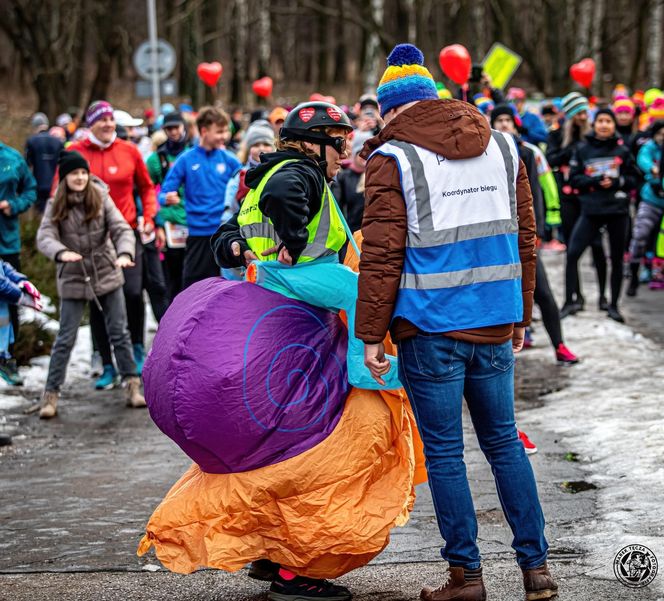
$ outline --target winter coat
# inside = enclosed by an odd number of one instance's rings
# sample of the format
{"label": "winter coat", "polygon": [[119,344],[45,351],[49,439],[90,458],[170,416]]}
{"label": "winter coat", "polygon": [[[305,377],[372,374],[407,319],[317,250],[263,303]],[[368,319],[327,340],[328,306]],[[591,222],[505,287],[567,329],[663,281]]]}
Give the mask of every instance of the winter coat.
{"label": "winter coat", "polygon": [[549,132],[546,154],[546,159],[553,170],[560,194],[560,201],[577,199],[569,180],[570,174],[570,162],[574,154],[575,149],[583,140],[574,141],[567,146],[563,147],[564,132],[565,128],[563,126]]}
{"label": "winter coat", "polygon": [[[663,189],[664,181],[664,174],[661,170],[662,164],[662,147],[653,140],[650,140],[642,146],[638,153],[637,160],[638,166],[645,176],[645,183],[641,189],[640,195],[643,201],[660,208],[664,208],[664,193]],[[655,176],[652,172],[652,167],[659,167],[660,171],[659,176]]]}
{"label": "winter coat", "polygon": [[540,239],[544,238],[546,221],[545,216],[545,208],[543,192],[539,180],[536,156],[534,152],[521,141],[518,141],[517,145],[519,156],[525,165],[532,195],[537,235]]}
{"label": "winter coat", "polygon": [[0,261],[0,303],[16,304],[19,302],[22,292],[18,285],[19,283],[28,280],[27,276],[15,270],[8,262]]}
{"label": "winter coat", "polygon": [[[261,164],[247,172],[245,182],[249,188],[256,189],[267,172],[277,164],[290,159],[298,159],[285,165],[272,175],[262,192],[259,204],[260,211],[271,220],[279,237],[289,252],[294,265],[307,244],[309,234],[307,227],[309,215],[315,215],[319,212],[325,184],[325,177],[316,161],[299,152],[288,150],[261,154]],[[237,217],[233,217],[219,228],[212,238],[212,246],[219,265],[226,268],[244,266],[242,256],[234,257],[230,249],[232,242],[239,242],[243,251],[248,250],[248,246],[240,234]]]}
{"label": "winter coat", "polygon": [[[586,141],[578,146],[570,163],[570,184],[577,193],[581,203],[581,213],[587,215],[604,215],[627,214],[629,209],[629,193],[637,187],[637,175],[632,154],[619,135],[615,135],[607,140],[599,139],[592,133],[586,136]],[[598,185],[604,174],[612,178],[612,185],[607,190]]]}
{"label": "winter coat", "polygon": [[542,143],[547,143],[548,135],[545,125],[539,116],[526,110],[525,112],[520,115],[524,130],[523,137],[525,141],[536,145]]}
{"label": "winter coat", "polygon": [[182,153],[169,170],[163,182],[159,196],[159,203],[164,205],[167,193],[177,191],[183,186],[187,201],[186,208],[186,218],[190,236],[210,236],[215,232],[219,225],[224,207],[225,194],[227,183],[241,166],[239,160],[228,151],[220,149],[209,151],[198,145]]}
{"label": "winter coat", "polygon": [[20,231],[18,216],[29,208],[37,200],[37,187],[36,182],[26,162],[18,151],[0,143],[0,200],[7,200],[11,209],[11,213],[8,217],[4,212],[0,211],[0,255],[6,255],[19,253],[21,248]]}
{"label": "winter coat", "polygon": [[90,172],[95,175],[108,185],[111,198],[127,222],[134,230],[137,226],[137,207],[134,195],[135,185],[142,204],[142,213],[146,223],[152,223],[157,211],[155,190],[140,152],[135,145],[127,141],[116,138],[114,142],[107,148],[101,148],[88,139],[71,144],[67,150],[77,150],[90,163]]}
{"label": "winter coat", "polygon": [[[391,320],[403,269],[407,231],[407,218],[398,166],[393,158],[377,154],[368,162],[365,177],[365,204],[362,230],[363,238],[355,335],[369,344],[382,342],[389,327],[395,341],[417,334],[418,329],[404,319]],[[485,152],[491,138],[491,130],[484,116],[470,104],[455,100],[431,100],[420,102],[397,116],[375,137],[367,142],[361,154],[364,158],[384,143],[394,139],[417,145],[452,160],[475,158]],[[523,321],[520,325],[528,325],[531,318],[535,280],[535,246],[536,236],[532,197],[525,165],[520,161],[516,190],[519,227],[518,243],[522,269]],[[513,324],[445,333],[448,337],[479,343],[501,343],[510,339],[513,333]]]}
{"label": "winter coat", "polygon": [[57,138],[48,134],[47,132],[41,132],[30,137],[26,143],[26,161],[33,171],[39,193],[45,194],[50,191],[52,183],[57,167],[59,155],[64,147],[63,143]]}
{"label": "winter coat", "polygon": [[[96,296],[102,296],[115,290],[124,284],[124,276],[121,268],[114,265],[118,256],[124,254],[134,259],[136,241],[134,233],[108,194],[108,189],[98,178],[91,176],[90,185],[95,185],[102,192],[103,206],[98,216],[88,223],[84,222],[85,211],[82,203],[70,207],[68,217],[57,224],[52,220],[53,200],[49,200],[44,216],[37,234],[37,247],[46,256],[57,263],[57,286],[59,297],[67,299],[80,299],[91,300]],[[77,252],[83,256],[83,261],[67,263],[59,261],[60,255],[67,250]]]}
{"label": "winter coat", "polygon": [[332,186],[332,190],[335,196],[352,232],[358,231],[361,227],[364,209],[364,172],[360,173],[349,167],[341,172],[338,176],[336,181]]}

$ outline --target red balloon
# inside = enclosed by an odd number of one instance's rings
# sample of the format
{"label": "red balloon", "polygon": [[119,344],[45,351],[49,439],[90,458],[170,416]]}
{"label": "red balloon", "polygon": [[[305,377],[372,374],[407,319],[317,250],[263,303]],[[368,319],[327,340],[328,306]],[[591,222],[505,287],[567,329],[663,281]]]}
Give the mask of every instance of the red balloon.
{"label": "red balloon", "polygon": [[472,62],[469,52],[463,45],[458,44],[454,44],[441,49],[439,56],[439,61],[441,68],[447,77],[459,85],[465,84],[468,80],[470,75]]}
{"label": "red balloon", "polygon": [[221,63],[217,62],[208,63],[206,62],[202,62],[197,67],[197,74],[200,80],[207,86],[212,87],[216,85],[222,75],[223,69]]}
{"label": "red balloon", "polygon": [[586,58],[577,63],[573,64],[570,68],[570,75],[574,81],[583,87],[590,88],[595,75],[596,67],[594,60],[590,58]]}
{"label": "red balloon", "polygon": [[258,97],[265,98],[269,97],[272,93],[273,85],[273,80],[269,77],[263,77],[253,82],[252,87],[253,91]]}
{"label": "red balloon", "polygon": [[325,100],[325,96],[317,92],[310,95],[309,101],[314,102],[323,101]]}

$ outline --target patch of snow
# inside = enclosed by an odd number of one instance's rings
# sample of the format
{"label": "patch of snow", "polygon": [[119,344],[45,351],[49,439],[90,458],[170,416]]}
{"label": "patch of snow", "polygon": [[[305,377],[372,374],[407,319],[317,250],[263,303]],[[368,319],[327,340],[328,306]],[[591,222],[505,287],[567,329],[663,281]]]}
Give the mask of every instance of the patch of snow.
{"label": "patch of snow", "polygon": [[[647,546],[660,558],[664,558],[664,462],[664,350],[651,340],[633,332],[628,325],[616,323],[594,308],[597,295],[594,276],[585,265],[583,284],[587,310],[563,320],[563,334],[570,349],[581,358],[581,363],[572,367],[568,387],[545,397],[545,406],[518,416],[522,426],[534,425],[559,435],[565,449],[579,454],[590,481],[599,487],[597,521],[579,524],[577,534],[569,541],[587,548],[590,571],[596,577],[613,579],[612,565],[616,553],[624,546],[635,543]],[[560,301],[564,290],[564,258],[547,256],[545,260],[550,282]],[[538,346],[527,353],[551,362],[551,346],[541,323],[537,328]]]}

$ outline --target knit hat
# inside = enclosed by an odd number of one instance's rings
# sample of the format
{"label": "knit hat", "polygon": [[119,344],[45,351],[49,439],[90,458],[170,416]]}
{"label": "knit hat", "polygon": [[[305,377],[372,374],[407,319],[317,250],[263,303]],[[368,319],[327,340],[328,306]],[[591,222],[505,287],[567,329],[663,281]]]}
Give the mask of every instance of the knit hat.
{"label": "knit hat", "polygon": [[648,114],[652,120],[659,120],[664,119],[664,97],[660,97],[655,99],[648,110]]}
{"label": "knit hat", "polygon": [[526,93],[524,89],[517,87],[512,87],[508,89],[507,98],[509,100],[526,100]]}
{"label": "knit hat", "polygon": [[258,120],[251,124],[247,130],[244,139],[247,150],[256,144],[263,143],[273,146],[275,145],[275,139],[274,130],[266,120]]}
{"label": "knit hat", "polygon": [[498,104],[492,111],[490,117],[491,122],[491,126],[493,127],[497,118],[503,115],[507,115],[514,121],[515,125],[518,125],[516,119],[515,112],[511,105],[507,104]]}
{"label": "knit hat", "polygon": [[108,116],[113,117],[113,107],[106,101],[100,100],[102,101],[96,101],[91,104],[87,110],[86,115],[86,123],[89,128],[96,122],[102,118]]}
{"label": "knit hat", "polygon": [[41,130],[48,129],[49,123],[48,117],[42,112],[37,112],[32,116],[31,123],[32,129],[36,130],[39,129]]}
{"label": "knit hat", "polygon": [[427,68],[423,66],[424,62],[424,57],[422,53],[416,46],[409,44],[402,44],[395,46],[387,59],[388,66],[379,83],[377,90],[377,99],[380,106],[381,116],[395,108],[414,101],[438,99],[438,95],[434,80]]}
{"label": "knit hat", "polygon": [[72,118],[70,114],[68,113],[62,113],[56,117],[56,125],[60,127],[64,128],[71,123],[72,123]]}
{"label": "knit hat", "polygon": [[615,123],[617,127],[617,123],[615,115],[613,111],[609,108],[602,108],[597,110],[594,117],[594,121],[596,121],[599,116],[602,115],[606,115],[610,117],[614,122]]}
{"label": "knit hat", "polygon": [[169,127],[173,127],[181,125],[185,125],[184,119],[180,112],[174,111],[169,113],[163,117],[163,121],[162,126],[164,128]]}
{"label": "knit hat", "polygon": [[628,98],[622,98],[614,100],[612,107],[614,113],[628,113],[633,116],[635,113],[635,106],[633,102]]}
{"label": "knit hat", "polygon": [[547,104],[543,104],[540,111],[542,116],[547,115],[556,115],[558,114],[558,110],[554,104],[552,103],[545,103]]}
{"label": "knit hat", "polygon": [[485,115],[489,115],[494,109],[495,105],[492,99],[488,97],[481,93],[474,95],[473,99],[476,107]]}
{"label": "knit hat", "polygon": [[81,154],[76,151],[61,151],[58,162],[58,173],[60,181],[64,180],[66,176],[75,170],[82,168],[89,172],[89,165],[85,158]]}
{"label": "knit hat", "polygon": [[587,99],[578,92],[571,92],[562,98],[562,109],[568,119],[571,118],[582,111],[589,111],[589,104]]}
{"label": "knit hat", "polygon": [[283,107],[278,106],[273,109],[268,118],[270,122],[274,125],[279,121],[285,121],[289,111]]}

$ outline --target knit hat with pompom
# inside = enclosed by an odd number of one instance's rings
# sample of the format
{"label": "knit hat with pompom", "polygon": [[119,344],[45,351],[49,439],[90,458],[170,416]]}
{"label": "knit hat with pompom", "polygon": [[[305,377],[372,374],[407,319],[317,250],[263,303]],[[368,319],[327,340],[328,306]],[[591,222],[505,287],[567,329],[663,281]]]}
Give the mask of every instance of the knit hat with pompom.
{"label": "knit hat with pompom", "polygon": [[381,79],[377,91],[377,97],[382,117],[393,108],[415,101],[438,99],[437,89],[432,75],[424,65],[424,57],[422,53],[416,46],[409,44],[400,44],[395,47],[387,58],[388,66]]}

